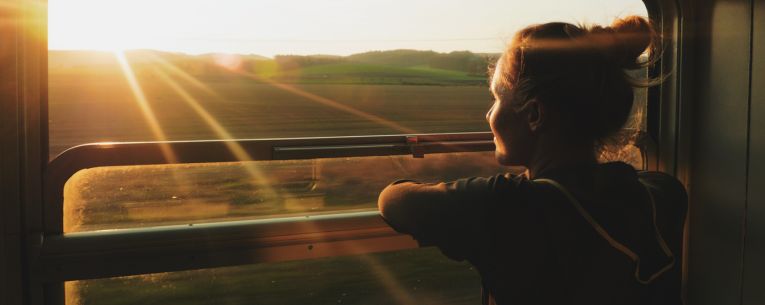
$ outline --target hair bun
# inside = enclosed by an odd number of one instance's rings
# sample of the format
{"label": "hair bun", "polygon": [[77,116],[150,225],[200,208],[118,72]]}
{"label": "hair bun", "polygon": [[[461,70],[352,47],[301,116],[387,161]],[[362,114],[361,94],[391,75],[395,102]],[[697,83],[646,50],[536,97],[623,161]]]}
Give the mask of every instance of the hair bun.
{"label": "hair bun", "polygon": [[612,51],[612,55],[620,64],[622,68],[629,69],[639,68],[643,66],[639,61],[640,56],[646,49],[654,47],[654,39],[656,35],[651,24],[647,19],[637,16],[630,16],[625,18],[615,20],[611,26],[617,42]]}

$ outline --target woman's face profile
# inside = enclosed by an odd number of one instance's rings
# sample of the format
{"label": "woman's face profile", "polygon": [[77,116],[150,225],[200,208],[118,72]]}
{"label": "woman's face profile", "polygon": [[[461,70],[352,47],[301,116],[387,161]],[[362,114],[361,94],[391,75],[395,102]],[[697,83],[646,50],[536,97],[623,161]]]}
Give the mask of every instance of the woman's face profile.
{"label": "woman's face profile", "polygon": [[494,102],[486,115],[487,120],[494,136],[495,152],[495,157],[498,163],[509,166],[525,165],[529,159],[531,150],[531,132],[528,122],[523,118],[522,113],[516,112],[511,106],[511,101],[505,99],[513,94],[499,94],[499,92],[510,92],[513,88],[505,88],[500,90],[499,86],[504,86],[499,80],[504,71],[500,59],[492,77],[490,89],[494,97]]}

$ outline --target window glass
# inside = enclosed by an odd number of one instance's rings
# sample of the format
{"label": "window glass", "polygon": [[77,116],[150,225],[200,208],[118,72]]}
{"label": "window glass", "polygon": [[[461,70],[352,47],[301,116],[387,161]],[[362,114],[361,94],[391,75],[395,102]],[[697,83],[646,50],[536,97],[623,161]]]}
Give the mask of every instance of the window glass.
{"label": "window glass", "polygon": [[397,179],[408,178],[434,182],[473,176],[490,176],[508,170],[497,165],[491,152],[478,153],[456,153],[427,155],[424,159],[401,156],[223,163],[109,167],[92,168],[80,171],[67,182],[64,193],[64,214],[65,232],[69,232],[240,219],[268,218],[300,214],[317,214],[330,212],[372,210],[376,209],[379,192],[388,184]]}
{"label": "window glass", "polygon": [[92,142],[294,137],[489,131],[483,117],[490,103],[485,71],[517,29],[530,24],[551,21],[610,23],[614,17],[632,14],[647,15],[641,0],[533,1],[482,0],[478,1],[441,1],[370,0],[338,1],[282,0],[248,1],[50,0],[49,5],[49,120],[51,158],[71,146]]}
{"label": "window glass", "polygon": [[434,248],[427,248],[395,252],[264,264],[134,276],[70,282],[66,282],[66,305],[181,304],[192,305],[217,304],[327,304],[421,304],[425,305],[458,304],[480,304],[480,281],[477,274],[469,264],[455,262],[446,258]]}

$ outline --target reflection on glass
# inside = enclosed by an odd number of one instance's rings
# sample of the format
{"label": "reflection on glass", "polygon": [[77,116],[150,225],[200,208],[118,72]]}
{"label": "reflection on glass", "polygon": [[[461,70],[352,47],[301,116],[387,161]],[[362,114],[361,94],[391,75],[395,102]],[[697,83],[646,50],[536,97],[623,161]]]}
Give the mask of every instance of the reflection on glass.
{"label": "reflection on glass", "polygon": [[274,263],[270,263],[242,266],[80,281],[66,283],[66,305],[182,304],[186,305],[221,304],[314,304],[318,305],[359,304],[367,305],[382,304],[420,305],[463,304],[480,304],[480,280],[470,264],[454,262],[446,258],[433,248],[377,254]]}
{"label": "reflection on glass", "polygon": [[[379,191],[392,181],[403,178],[410,178],[425,181],[445,181],[470,176],[489,176],[508,170],[497,165],[492,152],[472,153],[433,154],[422,158],[403,156],[223,163],[105,167],[81,170],[67,182],[64,193],[65,231],[69,232],[209,221],[276,217],[298,214],[369,210],[375,210]],[[254,178],[252,168],[260,174]]]}

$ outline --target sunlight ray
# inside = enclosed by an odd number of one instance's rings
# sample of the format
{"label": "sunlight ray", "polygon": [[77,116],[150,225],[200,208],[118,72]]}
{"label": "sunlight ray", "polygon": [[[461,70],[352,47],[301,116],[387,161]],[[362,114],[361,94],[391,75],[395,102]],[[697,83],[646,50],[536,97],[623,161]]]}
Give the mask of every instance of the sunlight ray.
{"label": "sunlight ray", "polygon": [[[368,266],[379,282],[396,301],[395,304],[410,305],[418,304],[416,299],[411,294],[402,284],[391,271],[386,268],[384,263],[383,263],[371,253],[362,247],[355,244],[350,244],[346,246],[349,247],[350,253],[358,253],[354,255],[359,258],[361,262]],[[305,222],[301,224],[309,231],[315,232],[320,230],[315,223],[309,222]]]}
{"label": "sunlight ray", "polygon": [[[349,113],[370,121],[390,128],[404,134],[420,134],[421,132],[376,115],[368,113],[325,97],[320,96],[303,90],[291,85],[278,82],[250,73],[239,70],[233,70],[232,72],[245,76],[252,79],[266,83],[277,88],[307,99],[313,102],[321,104],[344,112]],[[456,152],[463,151],[470,147],[457,144],[445,147],[447,150]]]}
{"label": "sunlight ray", "polygon": [[[156,140],[163,142],[169,140],[162,129],[133,71],[124,53],[120,51],[115,51],[114,54],[117,60],[125,78],[129,85],[136,102],[141,110]],[[177,163],[177,157],[168,144],[161,144],[160,148],[165,159],[170,163]]]}
{"label": "sunlight ray", "polygon": [[232,70],[232,72],[267,84],[301,97],[305,98],[313,102],[317,103],[345,112],[370,121],[393,129],[399,132],[409,134],[416,134],[418,131],[404,126],[392,121],[376,115],[365,112],[325,97],[320,96],[303,90],[294,86],[274,81],[254,74],[239,70]]}
{"label": "sunlight ray", "polygon": [[[168,139],[149,104],[149,102],[134,73],[124,53],[115,50],[114,54],[133,95],[133,96],[150,128],[155,140],[160,141],[160,149],[163,156],[168,163],[178,163],[178,159],[175,153],[172,149],[169,144],[165,143]],[[72,232],[77,231],[82,224],[82,218],[76,213],[65,213],[67,216],[64,221],[65,225],[65,232]],[[189,181],[179,176],[174,167],[172,173],[172,177],[176,184],[180,186],[178,191],[181,193],[189,193],[190,187]],[[69,206],[68,209],[77,209],[77,207]],[[70,206],[72,201],[70,200]]]}
{"label": "sunlight ray", "polygon": [[[398,131],[411,134],[418,133],[416,130],[406,127],[389,120],[354,108],[340,103],[336,101],[302,90],[294,86],[277,82],[257,75],[252,73],[245,72],[238,69],[233,70],[229,69],[232,72],[259,81],[261,81],[280,89],[310,100],[357,116],[368,120],[391,128]],[[197,79],[186,72],[156,55],[151,55],[152,59],[171,72],[204,91],[216,97],[221,98],[219,94]]]}
{"label": "sunlight ray", "polygon": [[[192,108],[215,133],[218,138],[224,140],[231,140],[235,138],[224,128],[220,122],[211,115],[188,91],[183,88],[165,72],[156,67],[153,67],[155,74],[177,94],[182,98],[184,102]],[[264,175],[254,162],[247,161],[254,161],[247,151],[238,143],[231,141],[226,141],[225,144],[231,152],[243,165],[245,169],[252,179],[257,183],[264,186],[265,195],[269,197],[274,196],[278,193],[271,187],[270,180]]]}
{"label": "sunlight ray", "polygon": [[149,54],[152,61],[161,65],[163,69],[170,71],[174,75],[179,77],[185,81],[204,91],[206,93],[217,98],[222,99],[223,97],[208,86],[193,76],[179,68],[175,65],[160,57],[154,54]]}
{"label": "sunlight ray", "polygon": [[396,304],[409,305],[419,304],[418,303],[401,283],[396,278],[393,273],[386,268],[378,259],[369,254],[361,255],[361,258],[372,270],[377,276],[379,281],[385,288],[396,300]]}

